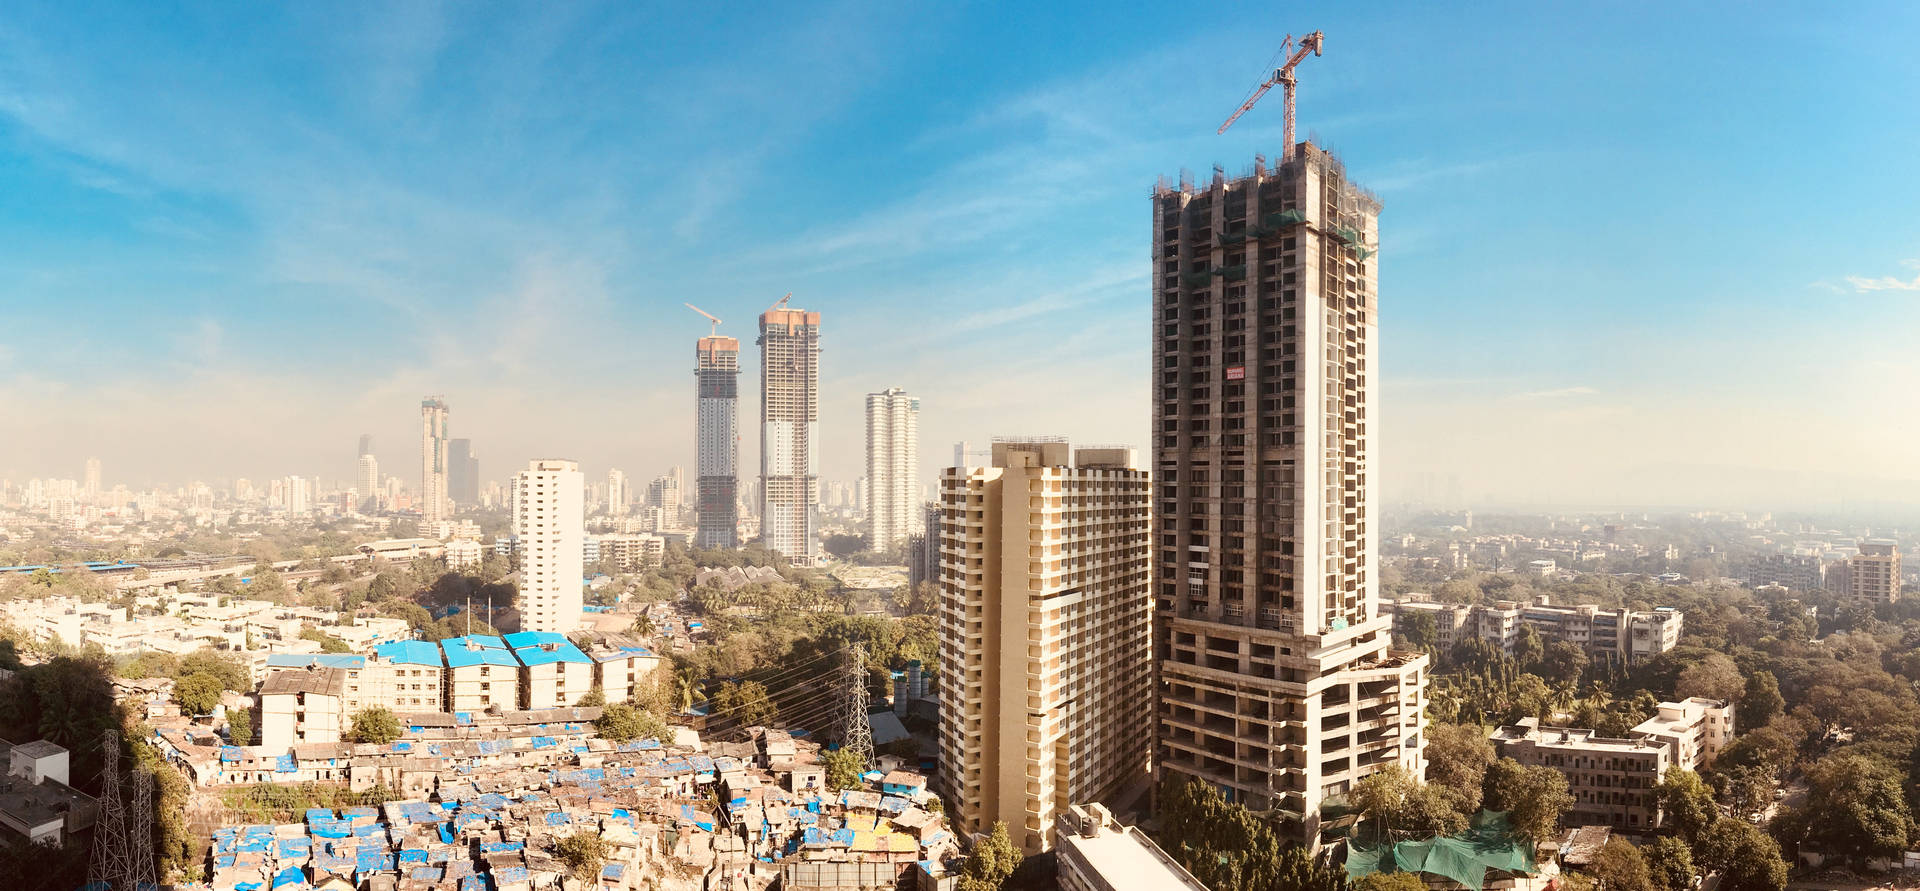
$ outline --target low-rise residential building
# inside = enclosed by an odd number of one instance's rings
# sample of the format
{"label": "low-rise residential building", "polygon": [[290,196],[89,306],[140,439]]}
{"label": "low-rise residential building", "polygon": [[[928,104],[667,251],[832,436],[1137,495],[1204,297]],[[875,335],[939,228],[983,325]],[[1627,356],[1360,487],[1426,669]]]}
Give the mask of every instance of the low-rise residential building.
{"label": "low-rise residential building", "polygon": [[1822,591],[1826,585],[1826,564],[1819,555],[1777,553],[1756,556],[1748,567],[1748,582],[1755,587],[1775,584],[1800,592]]}
{"label": "low-rise residential building", "polygon": [[62,844],[69,836],[93,826],[98,814],[97,800],[73,788],[69,783],[69,755],[66,749],[52,742],[41,740],[16,745],[0,739],[0,757],[5,760],[7,774],[0,782],[0,826],[30,843]]}
{"label": "low-rise residential building", "polygon": [[498,637],[487,635],[468,635],[439,642],[446,664],[445,709],[454,713],[516,709],[521,699],[520,686],[521,666],[510,648]]}
{"label": "low-rise residential building", "polygon": [[1139,829],[1119,823],[1105,807],[1097,803],[1071,806],[1056,818],[1057,880],[1062,891],[1206,891],[1206,887],[1175,861]]}
{"label": "low-rise residential building", "polygon": [[1550,767],[1564,774],[1575,805],[1563,820],[1570,825],[1605,825],[1624,830],[1650,831],[1659,827],[1662,816],[1654,789],[1672,763],[1668,746],[1649,738],[1621,739],[1603,737],[1588,729],[1543,728],[1531,717],[1518,724],[1500,727],[1489,736],[1499,753],[1525,765]]}
{"label": "low-rise residential building", "polygon": [[1673,765],[1696,772],[1709,763],[1731,741],[1735,731],[1733,705],[1727,701],[1693,697],[1679,702],[1660,703],[1656,715],[1636,726],[1632,731],[1635,736],[1653,738],[1667,745],[1672,754]]}
{"label": "low-rise residential building", "polygon": [[643,685],[652,684],[654,672],[661,664],[661,657],[639,640],[623,634],[591,632],[582,632],[575,636],[576,642],[593,664],[593,684],[602,690],[608,704],[632,702],[641,695]]}
{"label": "low-rise residential building", "polygon": [[260,689],[260,746],[266,750],[283,752],[296,745],[340,742],[348,713],[345,700],[347,669],[317,665],[304,668],[282,668],[269,672]]}
{"label": "low-rise residential building", "polygon": [[596,537],[599,543],[598,560],[613,562],[620,570],[630,572],[660,565],[664,556],[666,540],[661,536],[650,534],[609,534]]}
{"label": "low-rise residential building", "polygon": [[519,697],[521,709],[545,709],[572,705],[592,689],[594,663],[575,645],[560,633],[545,631],[523,631],[505,635],[504,641],[520,665]]}
{"label": "low-rise residential building", "polygon": [[1588,729],[1543,727],[1533,718],[1495,730],[1489,737],[1500,754],[1524,764],[1551,767],[1565,774],[1575,804],[1566,822],[1570,825],[1606,825],[1618,830],[1645,832],[1660,827],[1663,817],[1653,790],[1671,766],[1699,771],[1730,741],[1735,731],[1731,703],[1694,697],[1683,701],[1659,703],[1657,714],[1634,728],[1627,739],[1605,738]]}
{"label": "low-rise residential building", "polygon": [[376,645],[360,679],[359,704],[378,704],[397,712],[441,711],[445,709],[445,665],[440,648],[429,641],[405,640]]}
{"label": "low-rise residential building", "polygon": [[1475,636],[1510,656],[1514,651],[1523,625],[1533,628],[1544,640],[1561,640],[1577,645],[1595,662],[1632,665],[1665,653],[1678,644],[1684,623],[1683,611],[1665,606],[1649,611],[1601,608],[1594,605],[1555,606],[1545,594],[1524,605],[1513,600],[1472,606],[1433,603],[1420,593],[1384,603],[1402,627],[1416,615],[1433,616],[1439,645],[1443,652],[1460,640]]}

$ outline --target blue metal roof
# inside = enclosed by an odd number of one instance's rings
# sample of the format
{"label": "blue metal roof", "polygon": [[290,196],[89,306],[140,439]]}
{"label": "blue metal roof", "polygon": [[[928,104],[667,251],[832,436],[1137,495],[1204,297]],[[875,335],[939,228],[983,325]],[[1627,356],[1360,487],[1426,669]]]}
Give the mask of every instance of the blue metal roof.
{"label": "blue metal roof", "polygon": [[579,648],[562,637],[558,643],[544,643],[517,647],[513,652],[523,665],[530,667],[564,662],[590,664],[592,663]]}
{"label": "blue metal roof", "polygon": [[432,642],[415,640],[402,640],[377,645],[374,649],[375,654],[383,661],[400,664],[426,665],[438,667],[444,664],[440,648]]}
{"label": "blue metal roof", "polygon": [[[494,665],[517,668],[519,664],[499,638],[485,635],[473,635],[443,640],[441,644],[448,668],[458,668],[479,665]],[[468,649],[469,642],[478,645],[478,649]]]}
{"label": "blue metal roof", "polygon": [[504,635],[504,641],[507,646],[515,649],[547,643],[559,644],[568,643],[567,638],[559,633],[547,631],[522,631]]}
{"label": "blue metal roof", "polygon": [[365,657],[357,654],[273,654],[268,656],[267,665],[271,667],[304,668],[314,666],[333,668],[360,669],[365,666]]}

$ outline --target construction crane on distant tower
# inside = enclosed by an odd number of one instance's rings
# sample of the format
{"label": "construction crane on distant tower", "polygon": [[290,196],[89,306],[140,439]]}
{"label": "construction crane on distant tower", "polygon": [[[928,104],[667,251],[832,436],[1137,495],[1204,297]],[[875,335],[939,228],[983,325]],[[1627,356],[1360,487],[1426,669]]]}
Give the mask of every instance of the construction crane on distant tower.
{"label": "construction crane on distant tower", "polygon": [[689,303],[682,303],[688,308],[708,319],[711,323],[712,327],[710,336],[717,336],[718,327],[722,324],[722,320]]}
{"label": "construction crane on distant tower", "polygon": [[[1303,37],[1290,57],[1264,82],[1245,101],[1220,127],[1216,134],[1223,134],[1236,120],[1253,107],[1260,97],[1275,85],[1282,85],[1285,110],[1284,121],[1284,158],[1291,158],[1294,151],[1296,77],[1293,71],[1310,51],[1315,57],[1321,55],[1324,34],[1320,30]],[[1293,37],[1289,34],[1279,53],[1283,54],[1294,47]]]}
{"label": "construction crane on distant tower", "polygon": [[784,296],[771,307],[769,308],[768,312],[784,309],[793,295],[792,292],[789,292]]}

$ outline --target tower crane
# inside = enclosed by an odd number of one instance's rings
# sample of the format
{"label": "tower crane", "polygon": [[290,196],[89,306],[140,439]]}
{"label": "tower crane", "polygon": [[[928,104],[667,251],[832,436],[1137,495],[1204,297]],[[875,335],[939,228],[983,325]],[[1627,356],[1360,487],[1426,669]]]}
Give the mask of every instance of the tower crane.
{"label": "tower crane", "polygon": [[785,308],[793,295],[792,292],[789,292],[769,308],[768,312],[780,310]]}
{"label": "tower crane", "polygon": [[717,336],[717,332],[722,320],[689,303],[683,303],[683,305],[709,320],[712,326],[710,336]]}
{"label": "tower crane", "polygon": [[1294,140],[1295,124],[1295,95],[1297,82],[1294,70],[1310,51],[1315,56],[1321,55],[1324,33],[1316,30],[1302,38],[1296,49],[1292,36],[1288,36],[1280,52],[1285,53],[1290,49],[1294,50],[1282,65],[1273,72],[1220,127],[1216,134],[1223,134],[1235,121],[1249,110],[1272,86],[1281,85],[1283,89],[1285,111],[1284,118],[1284,158],[1291,158],[1295,150]]}

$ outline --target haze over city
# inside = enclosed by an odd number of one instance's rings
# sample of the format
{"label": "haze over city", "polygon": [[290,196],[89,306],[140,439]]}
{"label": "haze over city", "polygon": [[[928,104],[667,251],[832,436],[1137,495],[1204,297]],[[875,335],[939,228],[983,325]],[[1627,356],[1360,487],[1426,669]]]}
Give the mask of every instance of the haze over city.
{"label": "haze over city", "polygon": [[[33,425],[0,442],[0,475],[74,475],[96,453],[113,480],[139,484],[303,472],[347,479],[359,432],[402,457],[420,393],[443,393],[495,477],[547,453],[644,473],[691,461],[688,341],[707,326],[680,303],[701,305],[750,343],[754,316],[786,292],[823,315],[823,475],[857,477],[862,394],[898,384],[924,399],[922,463],[929,478],[953,441],[1009,431],[1054,431],[1146,445],[1144,201],[1157,177],[1213,160],[1237,175],[1255,152],[1279,153],[1278,116],[1254,117],[1216,137],[1218,118],[1248,91],[1283,27],[1257,5],[1195,16],[1188,6],[1022,10],[841,4],[820,12],[531,7],[455,17],[443,6],[331,5],[220,16],[134,7],[106,21],[54,4],[17,4],[0,21],[0,283],[13,336],[0,350],[0,412]],[[1889,2],[1747,15],[1646,4],[1548,13],[1523,4],[1326,11],[1342,59],[1300,92],[1301,120],[1383,198],[1384,460],[1390,502],[1454,485],[1467,502],[1828,505],[1915,491],[1920,253],[1915,107],[1914,8]]]}

